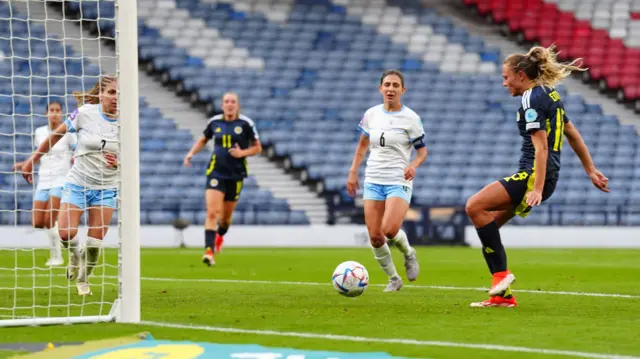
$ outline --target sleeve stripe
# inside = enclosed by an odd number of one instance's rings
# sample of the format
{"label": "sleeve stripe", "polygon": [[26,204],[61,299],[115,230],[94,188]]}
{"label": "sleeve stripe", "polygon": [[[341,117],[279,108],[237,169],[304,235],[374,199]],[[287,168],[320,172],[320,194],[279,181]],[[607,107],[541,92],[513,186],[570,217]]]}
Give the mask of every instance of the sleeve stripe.
{"label": "sleeve stripe", "polygon": [[532,89],[526,90],[522,97],[522,104],[523,110],[530,108],[530,98],[532,91]]}
{"label": "sleeve stripe", "polygon": [[358,129],[361,133],[367,137],[369,137],[370,136],[368,132],[367,132],[360,126],[358,126]]}

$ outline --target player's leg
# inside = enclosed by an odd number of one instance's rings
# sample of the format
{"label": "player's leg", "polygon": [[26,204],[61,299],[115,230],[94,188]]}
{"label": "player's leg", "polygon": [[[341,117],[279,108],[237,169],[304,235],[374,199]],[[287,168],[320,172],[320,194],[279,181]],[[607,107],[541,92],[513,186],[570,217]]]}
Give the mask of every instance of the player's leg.
{"label": "player's leg", "polygon": [[48,205],[49,210],[45,219],[45,221],[48,226],[48,235],[50,240],[51,250],[51,258],[48,265],[63,265],[64,261],[62,256],[61,243],[58,231],[58,226],[57,219],[61,200],[62,192],[61,188],[51,189]]}
{"label": "player's leg", "polygon": [[210,179],[207,184],[207,188],[205,192],[207,213],[206,211],[205,230],[205,253],[202,258],[202,262],[210,266],[215,264],[213,249],[215,245],[215,240],[217,233],[219,216],[221,211],[224,200],[224,190],[221,181],[214,179]]}
{"label": "player's leg", "polygon": [[116,206],[114,198],[114,202],[95,200],[99,197],[105,197],[103,193],[109,191],[94,191],[94,200],[87,211],[88,217],[88,227],[87,240],[81,253],[80,268],[76,284],[79,295],[92,295],[89,283],[89,278],[99,261],[102,250],[103,241],[108,231],[108,227],[111,221]]}
{"label": "player's leg", "polygon": [[363,196],[365,221],[367,228],[374,257],[378,261],[383,271],[389,276],[389,284],[384,291],[398,291],[402,286],[402,281],[396,270],[387,241],[382,230],[382,221],[385,211],[385,198],[383,190],[383,186],[367,183],[365,183]]}
{"label": "player's leg", "polygon": [[506,253],[500,237],[499,228],[513,216],[513,203],[512,196],[501,182],[496,181],[488,185],[469,199],[466,205],[466,211],[477,231],[482,244],[482,252],[488,267],[492,275],[492,286],[490,290],[491,299],[483,302],[472,303],[472,306],[486,307],[491,306],[516,306],[515,301],[510,292],[510,285],[516,278],[508,270]]}
{"label": "player's leg", "polygon": [[237,202],[239,199],[243,186],[243,180],[231,181],[227,184],[225,194],[224,200],[220,217],[218,229],[215,241],[215,253],[220,253],[224,241],[224,236],[228,231],[232,222],[232,218]]}
{"label": "player's leg", "polygon": [[388,186],[387,194],[386,207],[382,223],[382,230],[389,243],[394,245],[404,254],[404,265],[409,281],[415,281],[419,273],[419,266],[416,256],[416,251],[410,245],[406,234],[402,229],[402,224],[409,208],[411,197],[411,189],[405,186]]}
{"label": "player's leg", "polygon": [[37,230],[41,231],[46,235],[50,245],[50,257],[45,264],[49,266],[53,265],[52,261],[54,257],[53,245],[47,224],[49,201],[50,196],[48,188],[45,190],[37,190],[34,196],[32,207],[32,227]]}
{"label": "player's leg", "polygon": [[80,267],[80,254],[79,241],[77,237],[78,229],[84,206],[81,207],[76,204],[68,202],[65,202],[65,197],[63,196],[61,207],[58,216],[59,237],[60,237],[62,246],[67,249],[69,249],[69,253],[67,275],[68,279],[73,281],[77,278]]}
{"label": "player's leg", "polygon": [[88,278],[99,261],[103,240],[107,233],[109,225],[116,207],[117,189],[106,189],[104,190],[88,190],[85,192],[88,218],[88,227],[87,240],[81,253],[80,260],[80,270],[77,279],[77,289],[79,295],[91,295],[91,290],[88,282]]}

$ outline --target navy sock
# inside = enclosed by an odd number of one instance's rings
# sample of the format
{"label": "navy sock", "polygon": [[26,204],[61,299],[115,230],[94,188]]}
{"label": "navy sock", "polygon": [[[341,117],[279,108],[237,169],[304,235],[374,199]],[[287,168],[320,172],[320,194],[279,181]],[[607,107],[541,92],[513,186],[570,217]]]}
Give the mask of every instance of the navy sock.
{"label": "navy sock", "polygon": [[221,226],[223,225],[219,226],[218,233],[220,236],[224,236],[227,232],[229,228],[228,226]]}
{"label": "navy sock", "polygon": [[506,253],[502,244],[498,227],[497,222],[493,221],[481,228],[476,229],[483,246],[482,250],[483,255],[491,273],[493,274],[498,272],[507,271],[507,264]]}
{"label": "navy sock", "polygon": [[205,229],[205,248],[213,250],[212,249],[214,248],[214,244],[216,235],[216,231],[214,230]]}

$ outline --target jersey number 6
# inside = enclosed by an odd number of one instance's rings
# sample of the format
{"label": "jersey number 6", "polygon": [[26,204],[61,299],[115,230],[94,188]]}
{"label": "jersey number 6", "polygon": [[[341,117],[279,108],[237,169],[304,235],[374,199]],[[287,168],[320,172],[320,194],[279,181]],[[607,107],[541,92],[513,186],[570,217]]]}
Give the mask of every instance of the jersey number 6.
{"label": "jersey number 6", "polygon": [[379,143],[381,147],[384,147],[385,145],[384,131],[383,133],[382,131]]}

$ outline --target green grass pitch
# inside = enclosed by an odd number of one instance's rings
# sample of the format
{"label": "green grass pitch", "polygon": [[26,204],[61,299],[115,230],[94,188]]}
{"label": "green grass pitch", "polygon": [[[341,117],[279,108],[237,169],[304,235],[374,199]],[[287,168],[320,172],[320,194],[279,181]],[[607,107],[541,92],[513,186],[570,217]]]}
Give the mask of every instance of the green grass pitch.
{"label": "green grass pitch", "polygon": [[[508,249],[509,266],[518,279],[514,287],[519,308],[469,308],[469,302],[486,299],[486,293],[476,289],[490,285],[490,277],[479,249],[461,248],[419,248],[418,259],[421,265],[421,275],[415,283],[405,282],[405,287],[398,293],[382,293],[386,278],[368,249],[252,249],[227,247],[216,258],[217,266],[209,268],[200,263],[202,251],[193,249],[143,249],[142,254],[142,317],[144,321],[226,328],[366,337],[372,341],[331,340],[327,338],[269,335],[260,332],[240,333],[159,327],[150,325],[97,324],[0,329],[0,342],[31,342],[74,341],[107,338],[148,331],[158,339],[173,339],[225,343],[251,343],[269,346],[349,352],[379,351],[412,358],[492,358],[498,356],[525,358],[558,358],[563,356],[538,351],[514,353],[478,348],[452,347],[457,344],[503,345],[537,349],[560,350],[599,354],[640,356],[640,250]],[[117,252],[109,248],[104,254],[109,265],[97,271],[92,279],[93,296],[83,299],[76,296],[75,286],[67,287],[63,268],[33,270],[34,263],[43,268],[47,251],[0,251],[0,316],[52,315],[108,313],[110,303],[116,296]],[[368,268],[372,284],[360,298],[344,298],[333,290],[330,280],[334,268],[344,260],[357,260]],[[416,344],[381,342],[376,339],[415,339]],[[395,265],[404,278],[402,256],[394,250]],[[447,342],[446,346],[428,345],[427,341]],[[0,350],[0,359],[14,354]],[[627,296],[596,296],[600,294],[623,294]],[[72,306],[55,307],[70,300]]]}

